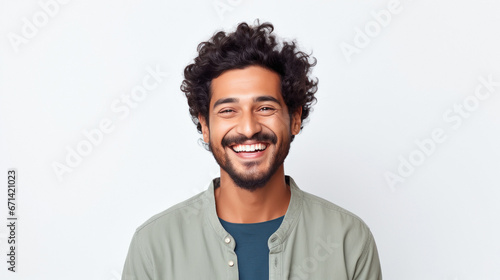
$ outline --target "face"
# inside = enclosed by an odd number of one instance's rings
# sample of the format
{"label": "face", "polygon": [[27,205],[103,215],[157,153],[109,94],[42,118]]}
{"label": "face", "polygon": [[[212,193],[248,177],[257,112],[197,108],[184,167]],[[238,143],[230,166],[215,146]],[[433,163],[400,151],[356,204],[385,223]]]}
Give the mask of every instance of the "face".
{"label": "face", "polygon": [[264,186],[282,165],[290,149],[291,135],[299,134],[301,123],[301,109],[290,116],[286,105],[281,94],[280,78],[278,74],[259,66],[249,66],[243,69],[228,70],[212,81],[211,86],[212,97],[210,101],[209,118],[208,124],[202,116],[198,117],[201,123],[204,141],[208,143],[215,158],[221,169],[221,176],[229,175],[236,185],[248,190],[254,190]]}

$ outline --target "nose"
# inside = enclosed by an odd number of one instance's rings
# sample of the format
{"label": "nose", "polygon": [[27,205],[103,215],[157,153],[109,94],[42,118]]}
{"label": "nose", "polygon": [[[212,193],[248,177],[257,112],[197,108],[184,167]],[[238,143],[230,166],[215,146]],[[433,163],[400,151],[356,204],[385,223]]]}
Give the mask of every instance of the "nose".
{"label": "nose", "polygon": [[248,138],[251,138],[256,134],[262,131],[262,127],[257,117],[252,114],[252,112],[245,112],[240,118],[238,121],[237,129],[236,131],[240,134],[244,135]]}

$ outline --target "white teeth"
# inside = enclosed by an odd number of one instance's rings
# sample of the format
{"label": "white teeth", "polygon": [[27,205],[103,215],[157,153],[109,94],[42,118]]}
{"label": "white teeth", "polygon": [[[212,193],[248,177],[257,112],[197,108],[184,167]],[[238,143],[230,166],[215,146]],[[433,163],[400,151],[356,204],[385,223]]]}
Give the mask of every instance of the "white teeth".
{"label": "white teeth", "polygon": [[262,144],[258,143],[260,144],[244,145],[237,145],[232,147],[235,152],[253,152],[259,150],[261,151],[266,149],[267,146],[264,144]]}

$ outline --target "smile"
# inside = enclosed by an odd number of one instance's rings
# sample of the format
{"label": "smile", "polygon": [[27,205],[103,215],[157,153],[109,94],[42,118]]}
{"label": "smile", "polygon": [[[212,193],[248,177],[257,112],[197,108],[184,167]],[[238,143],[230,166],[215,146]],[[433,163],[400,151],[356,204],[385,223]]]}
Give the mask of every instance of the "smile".
{"label": "smile", "polygon": [[237,153],[244,152],[253,152],[264,151],[267,147],[269,145],[261,143],[256,143],[258,144],[242,145],[235,145],[231,147],[233,151]]}

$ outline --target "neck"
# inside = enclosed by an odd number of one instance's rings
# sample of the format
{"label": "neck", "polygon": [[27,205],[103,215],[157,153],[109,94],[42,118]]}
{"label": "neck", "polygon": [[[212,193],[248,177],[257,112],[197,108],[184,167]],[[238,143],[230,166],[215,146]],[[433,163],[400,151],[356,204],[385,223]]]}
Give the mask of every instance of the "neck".
{"label": "neck", "polygon": [[220,187],[215,190],[215,196],[217,215],[223,220],[234,223],[255,223],[262,222],[278,218],[284,215],[287,210],[291,195],[289,187],[286,183],[284,173],[283,164],[264,186],[253,191],[250,191],[237,186],[227,173],[221,170]]}

